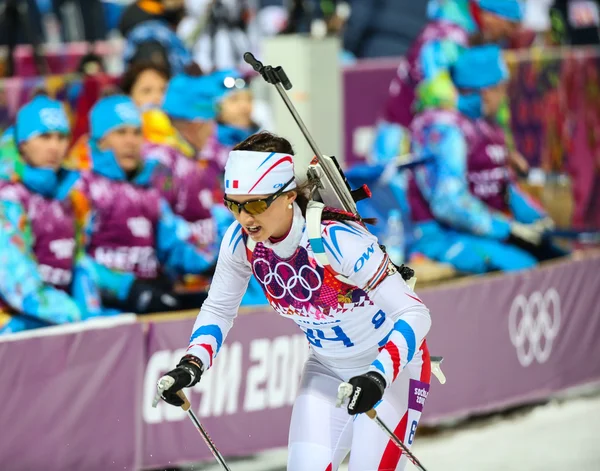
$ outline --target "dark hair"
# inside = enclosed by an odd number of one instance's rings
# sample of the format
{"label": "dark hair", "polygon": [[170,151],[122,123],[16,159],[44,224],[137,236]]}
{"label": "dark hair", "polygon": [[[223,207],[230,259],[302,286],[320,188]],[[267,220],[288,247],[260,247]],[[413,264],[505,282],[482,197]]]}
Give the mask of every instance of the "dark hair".
{"label": "dark hair", "polygon": [[120,85],[124,93],[130,95],[132,90],[140,75],[146,71],[151,70],[157,73],[167,81],[170,79],[170,74],[169,70],[165,65],[154,62],[146,61],[144,62],[138,62],[132,63],[126,71],[121,80]]}
{"label": "dark hair", "polygon": [[30,100],[32,100],[37,97],[41,96],[50,98],[49,97],[49,93],[47,89],[43,86],[34,87],[30,94]]}
{"label": "dark hair", "polygon": [[166,69],[170,76],[171,72],[171,65],[169,59],[168,52],[165,46],[157,40],[147,40],[135,46],[135,52],[128,62],[129,67],[139,63],[146,64],[150,63]]}
{"label": "dark hair", "polygon": [[240,143],[233,147],[233,150],[240,150],[262,152],[272,152],[289,154],[293,156],[295,153],[291,144],[288,140],[267,131],[262,131],[250,136]]}
{"label": "dark hair", "polygon": [[[288,140],[267,131],[263,131],[252,135],[234,147],[233,150],[241,150],[261,152],[274,152],[295,155],[293,147]],[[303,216],[306,216],[307,207],[311,197],[317,186],[317,182],[310,180],[287,193],[294,192],[297,194],[296,201],[302,212]],[[339,221],[348,221],[363,222],[375,224],[375,220],[371,219],[363,219],[346,212],[335,210],[335,211],[325,209],[322,214],[322,220]]]}
{"label": "dark hair", "polygon": [[189,76],[192,77],[199,77],[205,75],[203,70],[202,69],[196,62],[193,61],[189,63],[184,67],[184,73]]}
{"label": "dark hair", "polygon": [[[92,52],[89,52],[83,56],[80,61],[77,70],[78,73],[83,74],[94,74],[98,72],[105,72],[105,67],[101,56]],[[95,64],[98,66],[98,70],[96,71],[90,69],[90,65],[91,66]]]}

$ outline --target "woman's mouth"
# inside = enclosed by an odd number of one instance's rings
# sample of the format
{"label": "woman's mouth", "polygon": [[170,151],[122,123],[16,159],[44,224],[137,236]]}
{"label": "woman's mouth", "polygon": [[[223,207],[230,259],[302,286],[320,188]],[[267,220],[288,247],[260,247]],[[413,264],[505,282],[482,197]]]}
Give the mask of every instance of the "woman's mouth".
{"label": "woman's mouth", "polygon": [[248,227],[245,228],[250,236],[255,236],[259,234],[262,228],[260,227],[262,226],[250,226]]}

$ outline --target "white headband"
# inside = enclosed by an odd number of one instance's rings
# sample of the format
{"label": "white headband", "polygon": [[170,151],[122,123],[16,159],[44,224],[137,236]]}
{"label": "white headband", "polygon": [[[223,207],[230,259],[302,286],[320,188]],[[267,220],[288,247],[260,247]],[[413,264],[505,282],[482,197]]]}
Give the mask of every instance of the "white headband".
{"label": "white headband", "polygon": [[[289,154],[235,150],[230,152],[225,168],[225,193],[231,195],[266,195],[275,193],[294,177],[293,157]],[[296,182],[292,181],[285,189],[289,190],[296,188]]]}

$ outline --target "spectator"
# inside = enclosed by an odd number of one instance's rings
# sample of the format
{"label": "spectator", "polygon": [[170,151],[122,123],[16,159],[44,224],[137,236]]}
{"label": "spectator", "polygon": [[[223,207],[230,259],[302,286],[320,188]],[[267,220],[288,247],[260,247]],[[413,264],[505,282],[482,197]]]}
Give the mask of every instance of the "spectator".
{"label": "spectator", "polygon": [[377,161],[387,161],[398,156],[407,154],[410,144],[410,137],[406,131],[412,120],[417,106],[425,102],[429,106],[437,106],[447,108],[457,107],[461,112],[468,112],[469,108],[480,109],[480,99],[477,94],[461,95],[457,94],[450,78],[449,71],[462,52],[475,42],[497,42],[509,37],[516,29],[523,15],[520,0],[430,0],[428,7],[428,14],[430,21],[421,32],[400,64],[397,74],[390,86],[390,95],[383,114],[383,120],[379,123],[374,148],[374,156]]}
{"label": "spectator", "polygon": [[400,56],[406,54],[410,45],[419,33],[426,21],[426,1],[396,0],[350,0],[351,13],[346,25],[343,40],[344,48],[359,58],[365,58],[389,56]]}
{"label": "spectator", "polygon": [[128,95],[129,95],[137,107],[142,111],[159,108],[162,106],[166,90],[170,76],[167,68],[158,64],[150,62],[138,62],[127,69],[121,81],[121,89]]}
{"label": "spectator", "polygon": [[215,161],[223,174],[225,165],[229,153],[234,146],[243,141],[251,135],[259,131],[259,127],[253,120],[253,96],[248,84],[236,70],[227,70],[213,73],[210,78],[215,81],[217,86],[222,83],[222,94],[216,98],[216,124],[211,135],[201,153],[202,158]]}
{"label": "spectator", "polygon": [[[98,272],[98,279],[107,303],[116,308],[140,313],[175,310],[187,307],[181,297],[173,293],[173,279],[188,273],[199,274],[211,270],[214,262],[214,254],[200,251],[185,241],[189,236],[189,226],[173,214],[163,195],[174,190],[172,172],[155,160],[143,160],[141,151],[143,143],[140,113],[128,96],[117,95],[101,99],[93,108],[90,115],[91,131],[89,148],[92,164],[92,169],[84,174],[85,191],[91,201],[92,214],[86,227],[88,235],[87,252],[93,259]],[[198,308],[202,297],[192,299]]]}
{"label": "spectator", "polygon": [[107,33],[107,28],[105,22],[104,6],[102,0],[51,0],[53,9],[61,24],[61,37],[64,42],[93,42],[106,39]]}
{"label": "spectator", "polygon": [[459,272],[480,273],[495,270],[517,270],[533,267],[537,262],[561,254],[544,239],[544,231],[554,224],[540,208],[526,197],[511,179],[507,164],[508,153],[503,132],[493,118],[506,94],[507,69],[498,46],[479,46],[465,51],[454,65],[453,77],[455,86],[461,91],[470,90],[480,93],[482,97],[482,109],[468,112],[431,108],[416,116],[411,128],[414,139],[413,151],[418,155],[427,156],[432,160],[416,170],[414,178],[409,182],[409,199],[413,220],[420,236],[412,249],[434,260],[453,264]]}
{"label": "spectator", "polygon": [[194,151],[188,143],[180,136],[172,125],[168,117],[161,109],[170,77],[167,68],[150,62],[140,62],[131,66],[125,73],[121,82],[121,89],[130,96],[136,105],[142,111],[143,134],[146,141],[157,145],[166,145],[174,149],[179,153],[190,157],[194,155]]}
{"label": "spectator", "polygon": [[36,66],[36,70],[40,76],[49,72],[48,65],[44,57],[41,48],[42,42],[43,44],[40,12],[35,1],[36,0],[3,0],[0,4],[0,45],[8,45],[6,70],[4,72],[6,76],[12,76],[16,74],[15,55],[15,48],[17,44],[31,44],[34,62]]}
{"label": "spectator", "polygon": [[[141,63],[131,67],[126,73],[122,82],[122,87],[142,112],[143,129],[146,142],[143,147],[142,155],[148,160],[157,160],[170,169],[173,175],[173,190],[163,194],[176,214],[188,222],[190,226],[190,242],[203,250],[209,251],[217,247],[220,242],[221,233],[225,231],[230,222],[229,213],[220,205],[214,205],[212,190],[214,186],[213,176],[194,161],[179,152],[178,146],[160,139],[165,129],[171,128],[168,118],[157,109],[162,105],[168,82],[166,70],[152,64]],[[166,134],[173,135],[174,130]]]}
{"label": "spectator", "polygon": [[119,29],[127,41],[124,53],[124,60],[128,64],[140,61],[146,62],[150,61],[169,68],[170,72],[174,74],[181,73],[194,62],[191,53],[174,31],[185,14],[184,0],[138,0],[128,7],[123,14]]}
{"label": "spectator", "polygon": [[210,71],[236,67],[241,65],[245,66],[242,57],[245,52],[254,50],[247,33],[247,22],[251,16],[248,1],[230,0],[187,0],[186,4],[189,15],[179,32],[188,42],[193,44],[193,58],[203,71]]}
{"label": "spectator", "polygon": [[100,314],[99,294],[95,285],[93,272],[82,254],[80,226],[82,213],[78,205],[82,200],[78,188],[79,175],[63,168],[62,163],[67,151],[70,130],[65,112],[61,104],[44,96],[37,96],[18,112],[15,127],[4,136],[0,158],[0,333],[14,332],[42,326],[80,321]]}
{"label": "spectator", "polygon": [[[160,110],[169,78],[169,73],[167,67],[151,62],[138,62],[130,66],[121,79],[120,84],[123,91],[130,96],[138,108],[143,111],[143,131],[146,138],[155,142],[163,142],[166,138],[162,137],[165,132],[165,120],[168,124],[168,119]],[[80,94],[76,125],[80,132],[76,141],[70,150],[67,162],[68,167],[80,170],[90,169],[91,165],[88,142],[89,112],[98,99],[100,93],[115,87],[107,83],[104,75],[94,74],[88,81],[85,73],[83,86],[78,90]],[[100,91],[99,86],[104,86],[104,90]],[[167,136],[174,133],[167,132]]]}
{"label": "spectator", "polygon": [[180,153],[190,158],[196,155],[196,150],[179,134],[172,124],[170,119],[162,109],[166,92],[170,78],[167,69],[159,65],[148,62],[140,62],[129,67],[122,80],[121,87],[133,100],[142,112],[143,134],[146,141],[155,144],[166,145],[175,149]]}
{"label": "spectator", "polygon": [[[178,141],[184,140],[184,144],[177,144],[176,149],[186,148],[192,150],[188,155],[203,175],[202,179],[183,177],[187,182],[179,182],[181,190],[196,194],[199,181],[203,182],[210,181],[210,188],[213,200],[220,202],[223,196],[222,187],[223,164],[231,147],[219,141],[217,128],[214,120],[217,115],[218,104],[222,98],[228,95],[225,79],[232,76],[226,71],[213,73],[209,76],[197,77],[186,75],[180,75],[173,78],[169,84],[165,98],[163,109],[169,117]],[[211,213],[217,229],[217,239],[220,240],[231,221],[231,215],[220,204],[213,206]],[[163,162],[173,169],[178,160],[173,153],[168,152],[164,149],[154,149],[150,146],[147,150],[149,157]],[[257,305],[264,304],[266,300],[256,285],[252,283],[253,287],[241,303],[244,305]],[[247,124],[243,117],[247,110],[240,113],[230,108],[224,111],[227,119],[240,125]],[[206,188],[202,184],[203,199],[208,202]],[[190,222],[193,218],[181,211],[182,216]],[[235,138],[230,134],[230,140]],[[191,211],[193,206],[189,205]]]}
{"label": "spectator", "polygon": [[116,78],[106,73],[102,58],[92,53],[90,53],[81,58],[77,73],[81,74],[81,82],[77,81],[70,84],[68,90],[68,95],[73,105],[75,121],[73,125],[72,142],[78,143],[81,138],[86,139],[89,131],[89,123],[88,118],[90,110],[99,98],[105,88],[113,86],[116,82]]}
{"label": "spectator", "polygon": [[[168,168],[173,176],[172,186],[166,189],[159,187],[160,193],[173,209],[175,214],[187,222],[188,226],[186,241],[200,249],[207,257],[216,259],[218,249],[223,235],[233,220],[223,205],[215,203],[214,196],[214,174],[196,162],[182,155],[175,149],[166,145],[145,143],[142,152],[144,159],[148,162],[156,161]],[[207,287],[210,280],[207,276],[212,273],[208,270],[203,277],[195,276],[186,276],[186,284],[196,286]]]}
{"label": "spectator", "polygon": [[223,96],[227,89],[224,84],[223,74],[218,72],[207,76],[196,76],[181,74],[173,78],[168,86],[163,106],[163,110],[167,115],[177,133],[185,142],[186,147],[192,151],[187,155],[198,161],[202,161],[214,171],[216,184],[220,170],[218,163],[221,159],[218,155],[222,153],[228,153],[227,148],[213,141],[214,145],[209,152],[204,149],[215,132],[215,120],[217,113],[217,105],[219,98]]}

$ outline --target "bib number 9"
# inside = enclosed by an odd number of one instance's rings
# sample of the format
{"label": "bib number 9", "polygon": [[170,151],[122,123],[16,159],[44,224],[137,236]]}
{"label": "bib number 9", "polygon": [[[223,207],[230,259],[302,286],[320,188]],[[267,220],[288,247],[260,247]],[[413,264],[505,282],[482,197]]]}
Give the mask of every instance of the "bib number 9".
{"label": "bib number 9", "polygon": [[373,316],[372,321],[373,326],[374,325],[375,329],[379,329],[384,323],[386,318],[384,311],[380,310]]}

